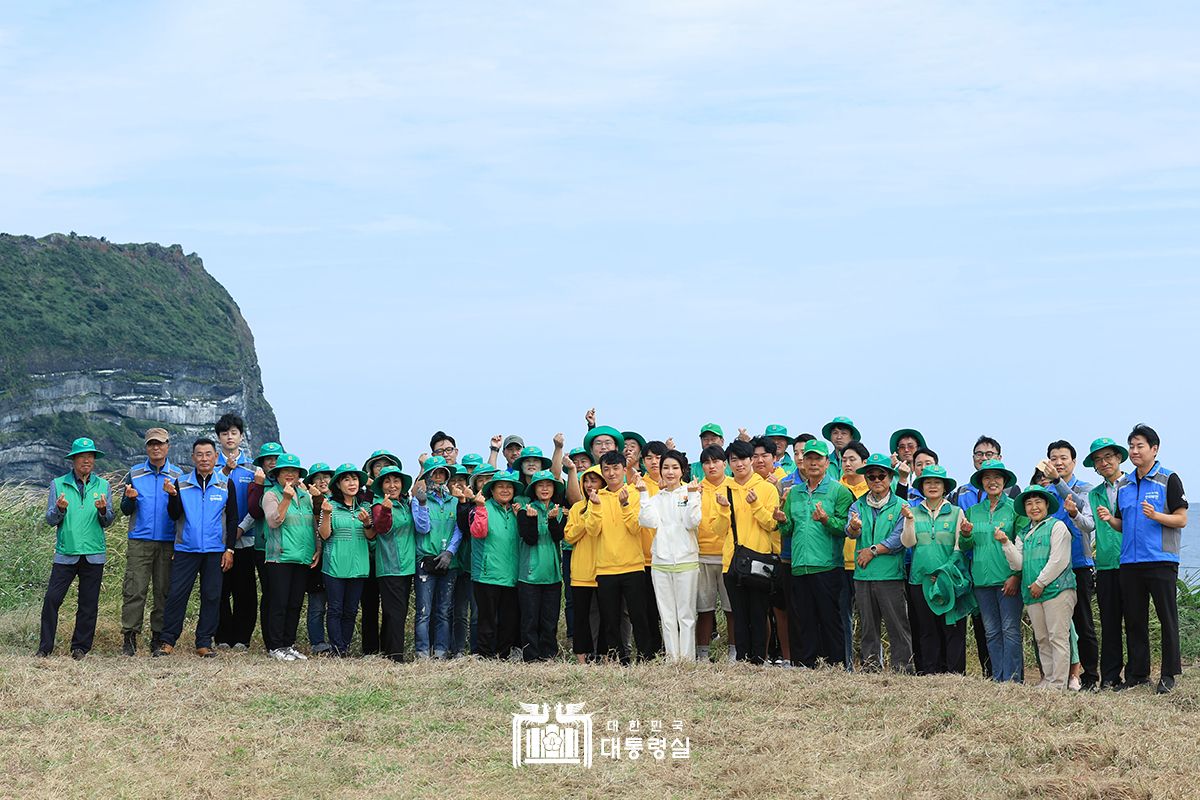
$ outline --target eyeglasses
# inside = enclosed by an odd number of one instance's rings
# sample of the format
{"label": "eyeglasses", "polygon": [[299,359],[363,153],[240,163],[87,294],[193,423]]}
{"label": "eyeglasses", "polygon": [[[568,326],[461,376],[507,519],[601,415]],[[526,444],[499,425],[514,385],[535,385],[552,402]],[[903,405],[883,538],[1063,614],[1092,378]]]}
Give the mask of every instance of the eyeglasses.
{"label": "eyeglasses", "polygon": [[455,447],[444,447],[433,450],[433,455],[444,456],[456,452],[457,448]]}
{"label": "eyeglasses", "polygon": [[989,450],[987,451],[974,451],[974,456],[978,458],[987,459],[993,459],[999,456],[999,453],[997,451]]}
{"label": "eyeglasses", "polygon": [[872,472],[864,474],[865,479],[869,481],[883,481],[887,479],[887,473],[881,472]]}

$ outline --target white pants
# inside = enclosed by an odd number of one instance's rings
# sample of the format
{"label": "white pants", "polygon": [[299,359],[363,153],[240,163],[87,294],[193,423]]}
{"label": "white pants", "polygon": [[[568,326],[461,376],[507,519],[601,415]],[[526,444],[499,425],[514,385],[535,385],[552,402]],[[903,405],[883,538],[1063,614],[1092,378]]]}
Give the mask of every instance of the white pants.
{"label": "white pants", "polygon": [[1027,605],[1026,609],[1034,631],[1043,673],[1043,685],[1055,689],[1066,689],[1069,680],[1071,664],[1070,647],[1070,632],[1072,617],[1076,601],[1076,590],[1071,589],[1062,591],[1053,599]]}
{"label": "white pants", "polygon": [[679,572],[670,572],[651,568],[651,576],[661,623],[663,643],[667,659],[676,662],[693,662],[696,658],[695,631],[697,613],[696,609],[700,570],[695,568]]}

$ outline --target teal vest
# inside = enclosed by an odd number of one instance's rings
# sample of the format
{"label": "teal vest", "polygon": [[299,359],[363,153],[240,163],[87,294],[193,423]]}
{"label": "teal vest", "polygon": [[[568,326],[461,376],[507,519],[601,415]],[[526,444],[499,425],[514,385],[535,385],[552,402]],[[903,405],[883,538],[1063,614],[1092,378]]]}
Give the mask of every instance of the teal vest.
{"label": "teal vest", "polygon": [[546,505],[541,501],[534,501],[529,506],[538,511],[538,537],[536,546],[530,546],[520,539],[519,550],[518,579],[522,582],[532,584],[553,584],[562,582],[561,555],[558,544],[550,535]]}
{"label": "teal vest", "polygon": [[431,524],[429,534],[417,534],[417,559],[438,556],[447,549],[456,529],[457,498],[447,495],[446,502],[439,502],[431,496],[427,500],[426,508],[429,514]]}
{"label": "teal vest", "polygon": [[1004,555],[1002,545],[994,537],[995,527],[1001,527],[1011,541],[1015,541],[1019,518],[1028,524],[1028,520],[1017,516],[1014,500],[1002,492],[995,511],[991,510],[990,500],[986,495],[966,512],[968,520],[974,526],[971,536],[963,539],[964,549],[969,540],[972,545],[972,578],[976,587],[994,587],[1002,585],[1013,573]]}
{"label": "teal vest", "polygon": [[[274,529],[264,522],[265,532],[265,560],[269,563],[286,563],[310,565],[315,555],[315,542],[313,526],[313,513],[312,496],[302,489],[298,489],[295,496],[288,505],[283,525]],[[266,490],[282,502],[284,495],[282,486],[277,484]]]}
{"label": "teal vest", "polygon": [[376,531],[374,557],[377,577],[406,576],[414,575],[417,561],[415,527],[411,508],[407,502],[401,500],[394,503],[391,510],[392,518],[392,527],[386,532]]}
{"label": "teal vest", "polygon": [[961,509],[949,502],[944,502],[936,518],[932,517],[924,503],[919,504],[913,508],[916,543],[913,550],[909,579],[909,583],[916,585],[924,583],[930,573],[944,566],[953,555]]}
{"label": "teal vest", "polygon": [[108,496],[109,488],[108,482],[94,473],[90,474],[82,495],[79,494],[73,471],[54,480],[57,496],[65,496],[68,500],[62,523],[57,527],[56,552],[61,555],[72,556],[106,553],[106,539],[94,501]]}
{"label": "teal vest", "polygon": [[1122,542],[1122,532],[1114,530],[1110,524],[1100,519],[1097,513],[1098,509],[1103,507],[1114,513],[1113,505],[1108,501],[1107,483],[1103,482],[1089,491],[1089,503],[1095,525],[1095,566],[1097,570],[1102,571],[1117,569],[1120,565],[1120,557]]}
{"label": "teal vest", "polygon": [[1051,534],[1055,523],[1060,521],[1053,517],[1049,517],[1023,534],[1022,596],[1026,605],[1044,602],[1057,596],[1061,591],[1076,588],[1076,579],[1069,560],[1062,573],[1053,580],[1045,587],[1041,597],[1035,599],[1030,594],[1029,587],[1037,578],[1048,562],[1050,556]]}
{"label": "teal vest", "polygon": [[[880,545],[890,536],[901,516],[901,510],[905,505],[895,494],[891,494],[887,503],[877,511],[867,503],[864,496],[856,501],[853,507],[862,521],[862,531],[856,543],[856,559],[858,553],[875,545]],[[876,555],[865,568],[855,564],[854,576],[855,580],[867,580],[876,581],[904,579],[903,549],[898,549],[887,554]]]}
{"label": "teal vest", "polygon": [[363,527],[357,516],[359,510],[365,508],[369,510],[369,506],[357,502],[351,509],[334,499],[331,517],[331,535],[325,542],[322,558],[322,572],[331,577],[343,579],[366,578],[370,571],[370,551]]}
{"label": "teal vest", "polygon": [[512,510],[505,511],[501,505],[490,499],[486,501],[488,518],[488,532],[485,538],[475,540],[472,545],[472,579],[476,582],[511,587],[516,586],[518,570],[518,549],[519,539],[516,516]]}

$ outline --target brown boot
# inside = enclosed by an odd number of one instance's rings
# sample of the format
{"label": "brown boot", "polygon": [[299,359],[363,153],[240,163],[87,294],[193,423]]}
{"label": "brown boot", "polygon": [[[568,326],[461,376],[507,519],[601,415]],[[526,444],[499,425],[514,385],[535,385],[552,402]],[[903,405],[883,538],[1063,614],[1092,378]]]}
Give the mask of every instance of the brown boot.
{"label": "brown boot", "polygon": [[156,658],[161,657],[170,656],[173,652],[174,648],[172,645],[164,643],[160,643],[157,649],[152,652],[152,656]]}
{"label": "brown boot", "polygon": [[214,658],[218,657],[218,652],[214,649],[206,647],[198,647],[195,651],[196,655],[203,658]]}

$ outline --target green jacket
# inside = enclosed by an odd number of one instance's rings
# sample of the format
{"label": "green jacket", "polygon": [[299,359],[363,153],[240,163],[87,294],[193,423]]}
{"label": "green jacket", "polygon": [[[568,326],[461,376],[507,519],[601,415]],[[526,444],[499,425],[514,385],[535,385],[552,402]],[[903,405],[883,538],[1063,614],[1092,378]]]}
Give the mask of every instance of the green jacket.
{"label": "green jacket", "polygon": [[887,503],[878,510],[870,506],[864,497],[857,499],[852,507],[862,521],[862,531],[856,543],[854,579],[859,580],[884,581],[883,580],[904,580],[904,549],[900,546],[888,553],[874,556],[865,568],[857,564],[857,553],[874,545],[883,544],[902,524],[901,510],[905,504],[894,494],[890,494]]}
{"label": "green jacket", "polygon": [[1028,525],[1028,520],[1017,515],[1014,500],[1002,492],[995,510],[991,509],[990,500],[986,495],[966,512],[967,520],[974,526],[971,534],[961,536],[960,543],[961,550],[972,553],[971,574],[975,587],[999,587],[1010,577],[1015,574],[1008,564],[1001,545],[994,537],[995,529],[1000,526],[1013,542],[1021,520]]}
{"label": "green jacket", "polygon": [[325,542],[322,558],[322,569],[324,574],[331,577],[343,579],[366,578],[370,571],[370,551],[364,531],[364,527],[357,517],[359,510],[365,509],[369,512],[369,505],[356,501],[353,507],[348,507],[337,500],[332,500],[333,510],[331,514],[331,535]]}
{"label": "green jacket", "polygon": [[923,501],[913,508],[915,533],[917,541],[913,549],[909,578],[909,583],[915,585],[924,583],[930,574],[944,565],[953,557],[957,531],[962,510],[953,504],[944,500],[939,510],[937,517],[933,517]]}
{"label": "green jacket", "polygon": [[1022,534],[1023,544],[1023,553],[1021,588],[1023,599],[1026,605],[1041,603],[1054,598],[1064,590],[1076,588],[1076,581],[1074,573],[1069,562],[1062,572],[1044,588],[1042,595],[1035,599],[1030,593],[1029,587],[1037,578],[1048,562],[1050,555],[1051,535],[1054,525],[1060,521],[1053,517],[1048,517]]}
{"label": "green jacket", "polygon": [[100,497],[109,498],[109,483],[94,473],[90,474],[81,495],[75,481],[74,471],[53,480],[56,496],[68,498],[68,505],[57,531],[55,551],[59,554],[68,556],[91,555],[106,553],[106,539],[95,503]]}
{"label": "green jacket", "polygon": [[[265,559],[267,563],[286,563],[310,565],[315,555],[315,542],[313,524],[314,516],[312,498],[305,490],[299,490],[288,505],[283,525],[277,529],[265,524]],[[275,497],[282,503],[284,495],[282,486],[275,484],[266,491]]]}
{"label": "green jacket", "polygon": [[1110,524],[1100,519],[1097,512],[1102,506],[1112,512],[1116,511],[1109,501],[1106,482],[1102,482],[1088,493],[1089,505],[1095,527],[1095,566],[1098,571],[1114,570],[1120,566],[1120,557],[1122,542],[1122,532],[1114,530]]}
{"label": "green jacket", "polygon": [[489,499],[485,504],[487,511],[487,533],[483,538],[476,538],[472,545],[472,578],[474,582],[511,587],[516,586],[518,571],[518,553],[519,539],[516,515],[511,509],[506,510],[496,501]]}
{"label": "green jacket", "polygon": [[376,577],[410,576],[415,574],[417,557],[416,552],[416,541],[417,537],[412,509],[406,499],[393,503],[391,510],[392,525],[388,531],[376,531],[374,555]]}
{"label": "green jacket", "polygon": [[[552,537],[546,504],[538,499],[528,504],[539,513],[536,521],[537,535],[537,544],[531,546],[522,538],[519,547],[518,580],[530,584],[553,584],[562,582],[562,565],[559,544]],[[566,510],[560,508],[559,532],[565,519]]]}
{"label": "green jacket", "polygon": [[[839,482],[826,475],[810,494],[807,483],[802,482],[792,486],[783,505],[784,520],[779,523],[781,540],[790,538],[792,573],[796,575],[810,574],[844,567],[843,549],[849,509],[855,499],[852,492]],[[828,516],[823,523],[813,521],[812,514],[818,501]]]}

